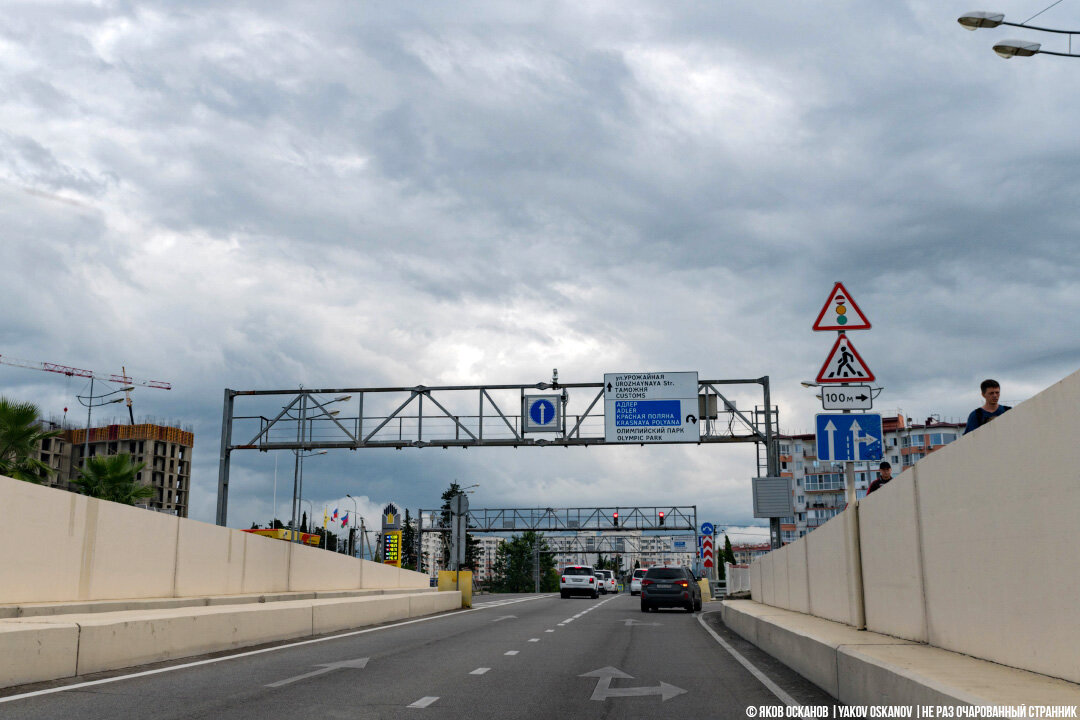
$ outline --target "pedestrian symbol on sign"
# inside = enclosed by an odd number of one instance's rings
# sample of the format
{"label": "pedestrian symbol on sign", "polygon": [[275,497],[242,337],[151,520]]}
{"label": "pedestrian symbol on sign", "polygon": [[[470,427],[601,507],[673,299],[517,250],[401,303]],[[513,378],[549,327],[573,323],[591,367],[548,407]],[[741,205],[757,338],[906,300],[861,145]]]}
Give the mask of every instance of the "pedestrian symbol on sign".
{"label": "pedestrian symbol on sign", "polygon": [[872,381],[876,378],[862,359],[858,352],[845,335],[840,335],[815,380],[819,383],[847,383],[861,381]]}

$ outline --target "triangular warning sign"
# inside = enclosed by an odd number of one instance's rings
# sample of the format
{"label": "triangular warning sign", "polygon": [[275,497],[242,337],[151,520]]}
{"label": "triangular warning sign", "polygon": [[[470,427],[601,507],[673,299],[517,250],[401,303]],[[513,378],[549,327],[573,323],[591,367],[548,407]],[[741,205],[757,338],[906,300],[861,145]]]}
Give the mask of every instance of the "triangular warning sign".
{"label": "triangular warning sign", "polygon": [[844,335],[840,335],[816,378],[817,383],[849,383],[876,380],[874,376],[848,338]]}
{"label": "triangular warning sign", "polygon": [[818,331],[841,330],[856,330],[871,329],[871,324],[841,282],[837,282],[820,312],[813,326],[813,330]]}

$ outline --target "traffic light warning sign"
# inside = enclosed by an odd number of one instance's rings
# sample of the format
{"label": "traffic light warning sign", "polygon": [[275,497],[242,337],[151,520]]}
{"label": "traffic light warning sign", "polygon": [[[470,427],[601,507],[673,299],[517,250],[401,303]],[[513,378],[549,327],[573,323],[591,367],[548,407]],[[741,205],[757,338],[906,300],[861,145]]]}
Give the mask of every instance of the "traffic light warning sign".
{"label": "traffic light warning sign", "polygon": [[837,282],[821,310],[813,326],[813,331],[846,330],[862,330],[872,328],[870,323],[841,282]]}

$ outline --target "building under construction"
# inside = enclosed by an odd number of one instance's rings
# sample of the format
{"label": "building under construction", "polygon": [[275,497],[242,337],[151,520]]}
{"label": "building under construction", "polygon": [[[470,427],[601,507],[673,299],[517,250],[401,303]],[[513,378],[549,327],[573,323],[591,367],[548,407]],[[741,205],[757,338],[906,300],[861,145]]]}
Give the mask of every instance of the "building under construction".
{"label": "building under construction", "polygon": [[145,467],[136,476],[136,481],[154,488],[155,494],[141,505],[157,511],[188,518],[192,450],[194,441],[193,432],[179,428],[147,423],[132,425],[109,425],[90,429],[87,443],[87,429],[60,428],[62,435],[41,441],[40,459],[55,471],[47,481],[50,486],[71,490],[71,480],[78,477],[78,471],[84,463],[84,447],[90,457],[104,455],[131,454],[133,464],[145,463]]}

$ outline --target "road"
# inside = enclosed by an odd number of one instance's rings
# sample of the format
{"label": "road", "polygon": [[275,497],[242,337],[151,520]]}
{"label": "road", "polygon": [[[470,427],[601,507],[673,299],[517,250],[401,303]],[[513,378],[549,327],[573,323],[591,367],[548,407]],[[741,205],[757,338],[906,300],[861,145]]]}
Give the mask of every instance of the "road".
{"label": "road", "polygon": [[[637,598],[624,594],[562,600],[556,595],[481,596],[474,609],[296,642],[290,642],[44,685],[10,688],[0,692],[0,716],[6,720],[138,718],[142,719],[393,718],[654,718],[658,717],[745,718],[747,706],[780,706],[786,701],[809,705],[833,705],[829,696],[728,631],[720,622],[719,603],[707,603],[701,614],[672,610],[642,614]],[[754,668],[753,672],[735,658],[736,653]]]}

